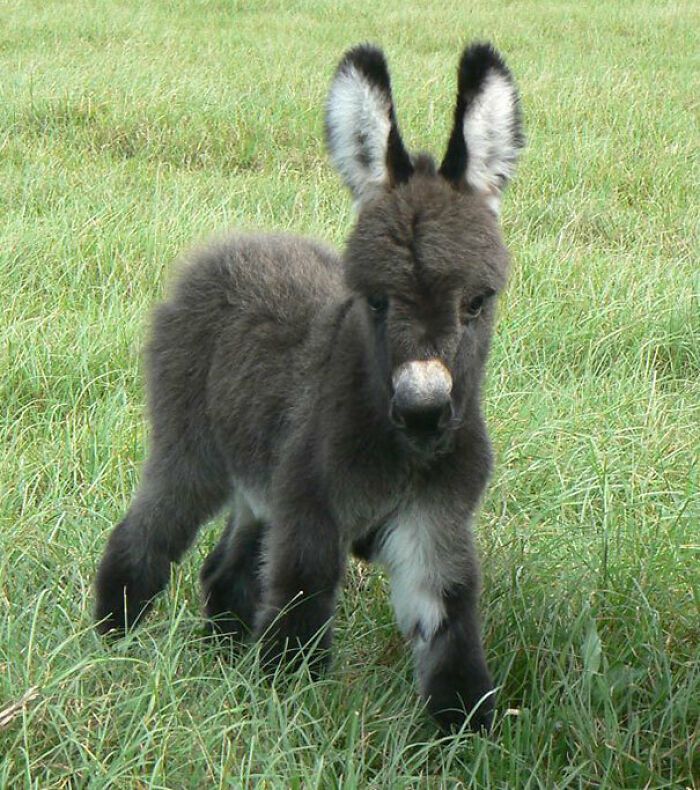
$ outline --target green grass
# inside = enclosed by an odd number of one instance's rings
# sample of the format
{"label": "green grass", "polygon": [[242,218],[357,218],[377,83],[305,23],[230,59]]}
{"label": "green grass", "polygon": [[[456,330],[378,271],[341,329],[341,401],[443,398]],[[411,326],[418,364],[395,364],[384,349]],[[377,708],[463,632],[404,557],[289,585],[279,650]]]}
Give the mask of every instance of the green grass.
{"label": "green grass", "polygon": [[[0,372],[0,711],[34,688],[37,692],[0,731],[0,787],[300,787],[668,788],[700,786],[700,275],[698,267],[698,9],[689,2],[415,2],[267,1],[57,2],[14,0],[0,6]],[[482,604],[489,661],[501,689],[496,726],[491,737],[464,735],[438,740],[416,696],[407,653],[396,632],[381,571],[353,565],[338,616],[334,671],[314,685],[303,674],[271,690],[259,678],[253,651],[232,663],[202,640],[196,569],[218,530],[206,530],[141,632],[111,648],[92,632],[90,584],[108,531],[123,512],[136,485],[146,440],[140,358],[148,309],[160,297],[172,260],[189,245],[230,227],[292,230],[342,243],[352,220],[349,200],[324,158],[321,111],[332,68],[346,46],[369,38],[385,46],[392,65],[399,116],[408,144],[441,152],[446,141],[459,51],[473,37],[493,39],[508,59],[521,84],[530,145],[502,213],[515,264],[494,347],[485,401],[499,460],[478,524],[486,580]]]}

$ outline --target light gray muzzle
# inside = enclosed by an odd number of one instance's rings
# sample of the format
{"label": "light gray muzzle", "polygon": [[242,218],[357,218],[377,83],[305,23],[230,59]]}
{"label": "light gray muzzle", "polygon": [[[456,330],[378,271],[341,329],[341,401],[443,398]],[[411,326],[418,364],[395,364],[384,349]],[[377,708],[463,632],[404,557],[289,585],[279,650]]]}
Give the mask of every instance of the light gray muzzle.
{"label": "light gray muzzle", "polygon": [[392,380],[394,393],[391,405],[391,418],[398,427],[413,433],[434,434],[444,429],[452,418],[452,377],[445,365],[438,358],[424,361],[414,361],[403,363],[393,373]]}

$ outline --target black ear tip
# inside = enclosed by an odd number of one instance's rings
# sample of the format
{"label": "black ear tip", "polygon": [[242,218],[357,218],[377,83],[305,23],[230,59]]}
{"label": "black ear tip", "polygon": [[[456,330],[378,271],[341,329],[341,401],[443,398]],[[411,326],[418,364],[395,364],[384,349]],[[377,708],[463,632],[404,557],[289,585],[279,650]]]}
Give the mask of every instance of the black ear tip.
{"label": "black ear tip", "polygon": [[464,49],[459,63],[458,82],[460,93],[477,90],[487,75],[491,72],[497,72],[513,83],[512,75],[500,53],[488,42],[473,42]]}
{"label": "black ear tip", "polygon": [[340,62],[337,71],[337,75],[352,68],[362,73],[368,81],[384,91],[390,92],[390,81],[387,63],[384,54],[380,48],[369,43],[365,43],[355,46],[346,52]]}

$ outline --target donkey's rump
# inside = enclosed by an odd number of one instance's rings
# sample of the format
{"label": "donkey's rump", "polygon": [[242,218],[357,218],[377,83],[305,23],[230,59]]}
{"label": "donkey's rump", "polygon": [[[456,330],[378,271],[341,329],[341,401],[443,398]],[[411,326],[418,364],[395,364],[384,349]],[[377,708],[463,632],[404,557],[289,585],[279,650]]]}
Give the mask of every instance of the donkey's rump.
{"label": "donkey's rump", "polygon": [[183,267],[170,299],[157,309],[148,354],[149,388],[154,426],[168,418],[162,430],[181,437],[189,434],[194,442],[213,431],[228,463],[253,473],[260,472],[272,462],[272,442],[284,433],[289,406],[299,385],[303,385],[304,351],[313,319],[333,305],[343,287],[340,262],[336,253],[314,242],[285,235],[233,236],[195,253]]}

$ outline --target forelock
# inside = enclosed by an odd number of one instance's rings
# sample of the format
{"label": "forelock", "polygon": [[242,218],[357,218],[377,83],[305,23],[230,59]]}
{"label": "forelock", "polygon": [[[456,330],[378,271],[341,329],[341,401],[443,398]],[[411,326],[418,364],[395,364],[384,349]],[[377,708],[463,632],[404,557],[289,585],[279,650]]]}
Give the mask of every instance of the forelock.
{"label": "forelock", "polygon": [[415,159],[416,174],[402,187],[389,191],[365,207],[349,240],[346,252],[347,277],[350,287],[360,291],[388,289],[403,292],[454,287],[475,277],[490,277],[494,288],[499,288],[505,280],[507,257],[493,214],[479,197],[466,192],[458,192],[442,178],[435,175],[434,163],[427,157],[420,156]]}

